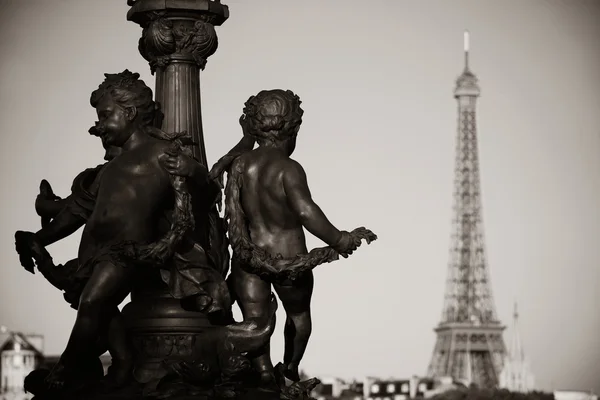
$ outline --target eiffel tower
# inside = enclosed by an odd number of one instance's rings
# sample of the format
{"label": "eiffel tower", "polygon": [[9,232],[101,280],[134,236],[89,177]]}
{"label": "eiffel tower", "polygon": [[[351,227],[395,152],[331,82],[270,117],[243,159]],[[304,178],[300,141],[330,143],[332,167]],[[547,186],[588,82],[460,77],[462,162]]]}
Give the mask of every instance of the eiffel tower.
{"label": "eiffel tower", "polygon": [[481,197],[476,127],[476,101],[480,94],[478,80],[469,68],[469,32],[464,33],[465,68],[457,80],[454,95],[458,102],[458,129],[456,149],[454,192],[454,202],[451,243],[445,298],[441,321],[435,329],[437,337],[428,371],[430,377],[451,377],[468,385],[474,384],[483,388],[497,387],[506,349],[502,333],[504,328],[498,320],[493,299],[486,258],[481,209]]}

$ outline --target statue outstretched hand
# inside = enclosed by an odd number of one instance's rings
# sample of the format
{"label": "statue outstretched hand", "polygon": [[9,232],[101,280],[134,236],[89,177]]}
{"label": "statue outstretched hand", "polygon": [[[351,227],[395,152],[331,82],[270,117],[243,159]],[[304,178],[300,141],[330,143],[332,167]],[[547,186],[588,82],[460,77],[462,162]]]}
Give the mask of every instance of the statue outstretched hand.
{"label": "statue outstretched hand", "polygon": [[354,252],[361,244],[362,240],[364,240],[369,244],[377,239],[377,236],[371,231],[363,227],[355,229],[351,232],[341,231],[341,236],[337,243],[331,247],[335,250],[343,257],[346,258]]}
{"label": "statue outstretched hand", "polygon": [[36,264],[39,265],[49,258],[51,258],[48,252],[40,242],[34,233],[23,231],[17,231],[15,234],[15,241],[16,251],[18,252],[21,265],[29,272],[33,274],[36,273],[34,269]]}
{"label": "statue outstretched hand", "polygon": [[37,214],[41,217],[42,221],[42,227],[46,226],[50,221],[57,214],[54,210],[56,202],[62,200],[60,197],[54,194],[53,190],[51,186],[47,180],[43,180],[40,182],[39,193],[36,198],[35,205],[35,209]]}

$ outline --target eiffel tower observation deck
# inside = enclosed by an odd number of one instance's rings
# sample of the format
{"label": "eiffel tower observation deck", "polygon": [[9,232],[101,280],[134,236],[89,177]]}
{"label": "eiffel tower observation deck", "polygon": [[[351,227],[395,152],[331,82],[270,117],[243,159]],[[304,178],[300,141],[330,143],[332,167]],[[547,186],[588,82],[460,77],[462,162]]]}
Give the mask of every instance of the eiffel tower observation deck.
{"label": "eiffel tower observation deck", "polygon": [[478,80],[469,67],[469,32],[464,33],[464,70],[457,80],[454,95],[458,103],[458,125],[455,168],[453,219],[446,291],[441,321],[435,329],[437,337],[428,373],[432,377],[451,377],[468,385],[474,384],[480,387],[494,387],[498,385],[506,349],[502,334],[504,329],[497,317],[492,292],[486,256],[483,223],[476,121],[476,101],[480,94]]}

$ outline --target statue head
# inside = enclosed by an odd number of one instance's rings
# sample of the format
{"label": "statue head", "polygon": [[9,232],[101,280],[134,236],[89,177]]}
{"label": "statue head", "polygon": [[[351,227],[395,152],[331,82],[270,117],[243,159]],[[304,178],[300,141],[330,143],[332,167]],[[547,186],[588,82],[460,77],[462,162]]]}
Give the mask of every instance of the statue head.
{"label": "statue head", "polygon": [[117,74],[105,74],[105,80],[92,94],[90,100],[91,105],[96,109],[98,120],[89,132],[94,135],[101,137],[105,146],[122,146],[136,129],[143,129],[152,126],[156,115],[157,106],[153,99],[152,90],[139,78],[139,74],[126,70]]}
{"label": "statue head", "polygon": [[279,147],[285,147],[290,155],[295,147],[296,139],[302,120],[302,116],[304,112],[300,106],[301,102],[298,96],[289,90],[286,91],[278,89],[274,90],[265,90],[260,92],[255,96],[251,96],[247,101],[243,110],[245,117],[240,120],[244,127],[245,132],[255,138],[260,145],[275,145]]}

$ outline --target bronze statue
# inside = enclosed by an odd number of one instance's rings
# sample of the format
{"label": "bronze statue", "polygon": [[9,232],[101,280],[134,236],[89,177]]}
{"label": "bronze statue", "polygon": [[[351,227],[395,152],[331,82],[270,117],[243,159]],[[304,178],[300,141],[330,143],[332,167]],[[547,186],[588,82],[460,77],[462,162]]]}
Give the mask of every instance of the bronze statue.
{"label": "bronze statue", "polygon": [[[213,169],[211,176],[218,177],[224,170],[229,169],[225,201],[233,256],[230,280],[234,295],[239,304],[245,319],[262,316],[267,309],[272,283],[286,311],[284,370],[285,376],[293,381],[299,381],[298,367],[306,348],[312,330],[310,308],[313,285],[312,268],[322,263],[333,261],[340,255],[347,258],[361,243],[361,238],[371,242],[377,237],[367,229],[360,228],[352,232],[340,231],[332,224],[312,199],[304,171],[300,164],[289,157],[294,151],[303,113],[300,98],[290,91],[272,90],[259,92],[245,103],[244,114],[240,119],[245,137],[229,154],[221,159]],[[268,346],[254,359],[255,367],[260,371],[264,384],[274,379]],[[307,252],[303,227],[330,246]],[[260,147],[251,150],[255,140]]]}
{"label": "bronze statue", "polygon": [[[63,265],[55,265],[52,258],[44,246],[60,240],[84,225],[88,215],[78,205],[97,175],[107,163],[88,169],[75,177],[71,195],[64,199],[55,195],[49,183],[44,179],[40,184],[40,192],[36,199],[35,205],[36,211],[41,218],[42,229],[35,234],[24,232],[17,232],[16,237],[17,248],[20,252],[25,269],[34,274],[33,259],[41,274],[54,286],[64,292],[64,297],[74,310],[78,309],[80,296],[87,282],[87,277],[78,273],[79,259],[70,260]],[[106,389],[128,378],[123,373],[122,364],[132,358],[118,307],[114,306],[107,313],[109,322],[106,329],[97,335],[93,351],[82,355],[78,369],[79,377],[92,377],[103,370],[98,357],[108,350],[112,357],[113,363],[104,382]],[[110,161],[119,153],[119,149],[105,145],[105,160]],[[59,220],[72,221],[65,230],[59,225],[50,224],[60,215]]]}
{"label": "bronze statue", "polygon": [[[70,304],[72,308],[77,309],[81,292],[85,283],[77,277],[78,259],[73,259],[62,265],[54,265],[51,257],[40,240],[47,245],[54,243],[66,237],[69,231],[76,230],[83,226],[88,217],[87,213],[78,206],[93,181],[99,172],[107,163],[103,163],[94,168],[86,169],[75,178],[72,187],[72,192],[68,197],[63,199],[55,194],[49,182],[42,180],[40,184],[40,192],[36,198],[35,205],[36,212],[41,218],[41,230],[34,235],[19,234],[20,239],[16,242],[26,245],[28,241],[33,254],[32,254],[39,271],[53,286],[64,292],[64,298]],[[69,230],[59,232],[51,228],[57,228],[49,223],[62,213],[70,215],[75,221]],[[120,149],[103,143],[105,150],[104,161],[110,161],[120,153]],[[24,260],[28,272],[34,273],[31,257]]]}
{"label": "bronze statue", "polygon": [[[308,400],[319,379],[300,380],[298,369],[311,334],[312,268],[351,255],[362,243],[378,239],[369,229],[358,228],[350,232],[337,230],[313,201],[302,166],[291,158],[303,115],[298,96],[287,90],[262,91],[247,101],[240,121],[243,138],[208,171],[201,119],[199,74],[219,46],[215,28],[229,18],[229,9],[219,1],[129,0],[128,18],[143,27],[139,50],[156,76],[156,97],[136,72],[108,74],[89,100],[99,119],[88,132],[100,138],[105,150],[105,163],[80,173],[75,179],[69,197],[59,198],[44,180],[34,206],[43,226],[36,232],[16,231],[15,242],[21,265],[33,274],[36,267],[52,285],[64,292],[65,299],[78,313],[66,348],[52,371],[37,369],[26,378],[26,389],[35,394],[35,400],[184,399],[231,399]],[[277,293],[286,312],[284,360],[275,367],[270,360],[269,343],[275,327],[277,303],[273,290]],[[84,226],[77,258],[56,266],[45,247],[70,235]],[[307,251],[303,228],[324,241],[328,246]],[[103,376],[98,356],[108,350],[113,360],[107,376]],[[238,301],[244,321],[233,320],[232,302]],[[219,216],[225,172],[225,218]],[[118,306],[129,293],[132,299],[120,312]],[[233,252],[230,271],[229,244]]]}
{"label": "bronze statue", "polygon": [[[151,90],[139,79],[139,75],[126,71],[113,75],[107,74],[105,80],[92,95],[91,104],[96,108],[99,120],[94,129],[106,145],[121,148],[121,154],[99,169],[85,196],[76,199],[75,203],[88,214],[80,246],[78,273],[86,282],[79,299],[77,319],[66,350],[48,378],[48,382],[57,386],[63,385],[71,372],[76,371],[78,362],[84,355],[81,349],[89,349],[100,332],[107,329],[111,317],[110,313],[128,294],[136,269],[157,267],[176,298],[193,298],[198,311],[210,312],[229,311],[230,301],[226,285],[218,271],[210,266],[205,253],[189,232],[194,223],[194,216],[191,209],[191,193],[201,191],[208,185],[206,169],[186,154],[177,143],[179,136],[170,136],[152,127],[156,112]],[[52,243],[50,232],[71,233],[83,224],[85,218],[73,212],[58,214],[55,219],[34,236],[43,246]],[[23,239],[24,233],[17,232],[17,247],[22,257],[28,252]],[[117,360],[122,372],[118,376],[125,377],[131,366],[130,360]],[[29,261],[21,259],[25,266]]]}

